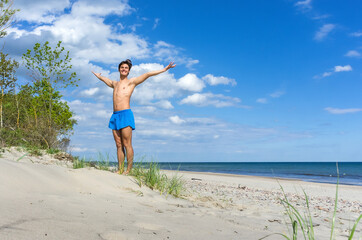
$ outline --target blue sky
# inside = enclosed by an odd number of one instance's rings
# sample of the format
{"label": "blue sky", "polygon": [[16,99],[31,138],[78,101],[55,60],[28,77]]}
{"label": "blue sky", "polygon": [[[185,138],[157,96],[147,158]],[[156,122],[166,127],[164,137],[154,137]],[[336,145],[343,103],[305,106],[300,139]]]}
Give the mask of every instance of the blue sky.
{"label": "blue sky", "polygon": [[[159,161],[331,161],[361,161],[362,83],[362,21],[359,11],[362,7],[362,2],[355,1],[289,0],[267,1],[178,1],[174,2],[158,1],[127,1],[113,0],[103,1],[79,0],[75,1],[15,0],[14,6],[21,9],[17,16],[17,23],[8,32],[8,36],[0,41],[5,42],[5,52],[20,60],[21,54],[38,42],[50,41],[53,45],[60,39],[73,58],[73,68],[80,77],[79,88],[63,90],[64,97],[75,113],[78,121],[71,143],[71,152],[76,155],[95,156],[97,152],[108,153],[115,160],[115,145],[108,124],[112,111],[112,90],[93,76],[90,71],[94,70],[115,80],[119,78],[117,67],[120,61],[130,57],[134,64],[130,76],[162,68],[172,59],[177,63],[177,67],[164,74],[149,79],[135,90],[131,104],[136,120],[136,129],[133,133],[133,144],[137,157],[145,154]],[[27,79],[26,71],[21,68],[18,73],[20,79]]]}

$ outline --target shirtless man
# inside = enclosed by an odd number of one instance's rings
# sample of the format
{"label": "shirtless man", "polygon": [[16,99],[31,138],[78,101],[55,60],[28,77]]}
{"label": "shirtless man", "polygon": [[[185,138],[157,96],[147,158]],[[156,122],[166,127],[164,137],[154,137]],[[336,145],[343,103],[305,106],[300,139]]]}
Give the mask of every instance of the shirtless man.
{"label": "shirtless man", "polygon": [[[109,122],[109,126],[112,130],[117,149],[117,155],[119,166],[119,171],[116,173],[127,175],[130,171],[132,169],[134,153],[132,145],[132,130],[135,130],[134,116],[130,108],[130,99],[135,87],[143,82],[148,78],[159,74],[165,72],[171,68],[173,68],[177,65],[172,62],[162,70],[152,71],[130,79],[127,78],[132,66],[132,61],[128,59],[119,63],[118,69],[120,73],[120,81],[113,81],[105,77],[101,76],[101,73],[92,72],[98,79],[102,81],[108,86],[114,89],[113,92],[113,108],[114,112]],[[124,166],[125,156],[127,156],[127,169],[124,173]]]}

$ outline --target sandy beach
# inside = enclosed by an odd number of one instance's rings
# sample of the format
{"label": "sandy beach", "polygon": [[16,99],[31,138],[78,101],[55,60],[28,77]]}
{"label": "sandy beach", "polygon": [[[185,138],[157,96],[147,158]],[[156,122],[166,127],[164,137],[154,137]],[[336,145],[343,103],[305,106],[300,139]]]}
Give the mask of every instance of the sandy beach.
{"label": "sandy beach", "polygon": [[[33,157],[17,151],[1,153],[0,164],[0,239],[155,239],[258,239],[272,233],[288,233],[286,222],[288,218],[284,213],[284,209],[279,200],[283,196],[279,184],[283,187],[291,203],[300,209],[301,213],[306,212],[303,188],[310,198],[310,205],[316,239],[329,239],[336,191],[336,185],[280,179],[246,176],[191,172],[179,172],[185,182],[186,190],[183,198],[175,198],[171,196],[165,196],[144,186],[139,187],[132,177],[118,175],[108,171],[103,171],[92,168],[72,169],[70,162],[53,159],[49,156]],[[335,232],[337,239],[347,239],[355,220],[362,213],[362,186],[340,185],[338,207]],[[355,233],[354,239],[361,239],[362,224],[360,222]],[[265,239],[284,239],[280,236],[273,235]],[[166,171],[171,175],[176,172]]]}

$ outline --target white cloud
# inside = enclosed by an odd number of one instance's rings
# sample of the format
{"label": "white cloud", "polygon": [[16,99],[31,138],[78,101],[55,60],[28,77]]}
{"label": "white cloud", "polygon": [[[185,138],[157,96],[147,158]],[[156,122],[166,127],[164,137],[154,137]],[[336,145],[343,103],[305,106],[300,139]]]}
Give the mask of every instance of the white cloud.
{"label": "white cloud", "polygon": [[213,76],[212,74],[208,74],[201,78],[207,82],[211,85],[213,86],[221,84],[227,85],[230,84],[233,86],[235,86],[237,84],[235,80],[233,79],[222,76]]}
{"label": "white cloud", "polygon": [[286,93],[283,91],[277,91],[272,93],[269,95],[269,96],[273,98],[278,98]]}
{"label": "white cloud", "polygon": [[320,41],[324,40],[327,36],[335,27],[335,25],[333,24],[324,24],[316,33],[314,39],[318,41]]}
{"label": "white cloud", "polygon": [[82,126],[95,126],[99,124],[100,122],[104,123],[111,117],[112,113],[112,108],[110,107],[105,107],[103,103],[92,103],[86,102],[79,100],[72,100],[74,101],[69,101],[68,104],[72,110],[73,111],[75,112],[75,119],[79,120],[80,123],[81,121]]}
{"label": "white cloud", "polygon": [[152,28],[153,30],[156,29],[159,23],[160,19],[159,18],[155,18],[153,27]]}
{"label": "white cloud", "polygon": [[358,51],[354,50],[352,50],[348,51],[345,55],[345,56],[350,57],[360,57],[361,55]]}
{"label": "white cloud", "polygon": [[351,33],[351,36],[357,37],[361,37],[362,35],[362,31],[357,31],[359,32],[355,32]]}
{"label": "white cloud", "polygon": [[180,117],[176,115],[174,116],[169,117],[169,119],[172,123],[179,124],[185,123],[186,121],[180,118]]}
{"label": "white cloud", "polygon": [[267,103],[267,99],[265,98],[259,98],[255,101],[258,103],[266,104]]}
{"label": "white cloud", "polygon": [[13,7],[21,10],[15,15],[18,20],[23,20],[31,22],[40,23],[50,23],[55,20],[58,14],[63,13],[64,9],[70,6],[70,0],[65,0],[49,1],[45,3],[44,0],[31,0],[33,1],[25,0],[15,0]]}
{"label": "white cloud", "polygon": [[199,60],[196,60],[182,55],[181,52],[184,50],[171,44],[167,43],[163,41],[158,41],[153,47],[153,57],[155,57],[160,60],[173,61],[177,64],[185,64],[186,66],[187,67],[191,69],[195,64],[199,63]]}
{"label": "white cloud", "polygon": [[208,104],[207,99],[208,101],[208,96],[205,94],[201,94],[197,93],[192,95],[191,95],[181,100],[180,104],[186,104],[197,105],[204,106]]}
{"label": "white cloud", "polygon": [[164,100],[157,102],[156,105],[161,108],[166,109],[173,109],[174,107],[171,103],[171,102],[167,100]]}
{"label": "white cloud", "polygon": [[304,9],[309,9],[311,8],[311,4],[312,0],[306,0],[302,1],[297,1],[295,4],[295,6],[297,6]]}
{"label": "white cloud", "polygon": [[334,73],[330,72],[324,72],[322,75],[322,77],[327,77],[332,75]]}
{"label": "white cloud", "polygon": [[155,113],[157,110],[157,108],[153,106],[139,106],[135,107],[131,110],[135,113],[145,114],[150,113]]}
{"label": "white cloud", "polygon": [[86,148],[76,147],[71,147],[70,150],[72,152],[87,152],[91,149]]}
{"label": "white cloud", "polygon": [[[132,96],[131,100],[139,104],[145,105],[149,105],[155,100],[159,101],[168,99],[180,93],[180,87],[179,87],[173,74],[171,69],[169,71],[156,76],[152,77],[148,79],[140,85],[136,87]],[[130,73],[130,77],[133,77],[141,75],[147,72],[162,69],[165,67],[161,64],[153,63],[147,63],[138,65],[132,67],[132,69]],[[165,102],[161,105],[165,106],[170,105]]]}
{"label": "white cloud", "polygon": [[189,91],[198,92],[202,90],[205,86],[204,82],[200,79],[194,74],[190,73],[188,73],[177,81],[177,84],[181,89]]}
{"label": "white cloud", "polygon": [[16,37],[31,35],[37,35],[42,37],[42,42],[47,39],[50,43],[60,40],[65,44],[66,49],[70,50],[73,58],[87,59],[89,61],[93,61],[107,63],[119,62],[120,59],[127,58],[143,58],[148,57],[150,53],[150,49],[146,40],[132,33],[118,33],[113,31],[111,26],[104,23],[104,18],[109,14],[116,14],[120,16],[128,14],[131,9],[128,4],[113,0],[108,1],[78,1],[74,3],[69,13],[60,15],[49,25],[43,25],[36,27],[33,31],[26,32],[19,30],[12,30],[16,33]]}
{"label": "white cloud", "polygon": [[362,110],[362,108],[355,108],[343,109],[327,107],[327,108],[323,109],[332,114],[343,114],[352,113],[361,112]]}
{"label": "white cloud", "polygon": [[324,72],[323,74],[314,76],[314,78],[319,79],[317,78],[322,78],[330,76],[335,73],[340,72],[352,71],[352,67],[350,65],[346,65],[344,66],[335,66],[333,70],[334,71]]}
{"label": "white cloud", "polygon": [[8,35],[12,34],[12,38],[17,39],[28,34],[28,31],[20,29],[10,27],[10,29],[9,27],[6,31]]}
{"label": "white cloud", "polygon": [[93,88],[92,88],[81,91],[81,92],[80,94],[87,97],[90,96],[92,96],[99,91],[99,88],[97,87]]}
{"label": "white cloud", "polygon": [[[15,28],[10,29],[9,34],[13,39],[28,36],[32,36],[36,35],[42,41],[47,40],[52,43],[56,41],[61,40],[65,46],[72,54],[73,59],[87,59],[87,61],[91,61],[109,64],[113,64],[123,59],[129,58],[144,59],[152,56],[161,61],[174,61],[178,64],[183,64],[190,68],[200,61],[182,55],[182,49],[172,45],[161,41],[154,45],[151,44],[142,37],[133,33],[128,33],[120,32],[110,25],[104,24],[105,17],[110,14],[115,14],[119,16],[123,16],[131,13],[135,10],[130,7],[126,1],[113,0],[105,1],[80,0],[75,2],[71,5],[68,1],[54,1],[44,3],[44,0],[36,0],[34,5],[37,10],[34,10],[34,19],[44,22],[38,15],[42,13],[47,14],[52,11],[61,12],[55,15],[51,15],[53,19],[45,21],[52,24],[40,25],[36,26],[34,30],[27,30]],[[20,1],[19,7],[27,8],[30,2],[32,5],[34,1]],[[63,12],[65,6],[69,8],[68,13]],[[120,22],[120,30],[125,28]],[[30,20],[29,17],[24,17],[24,20]],[[17,42],[16,46],[24,46]],[[31,16],[31,14],[26,14],[23,16]]]}
{"label": "white cloud", "polygon": [[327,14],[325,14],[321,15],[317,14],[313,17],[312,18],[313,20],[317,20],[329,18],[331,16]]}
{"label": "white cloud", "polygon": [[105,16],[111,14],[113,14],[121,16],[127,15],[131,13],[133,9],[130,6],[126,1],[112,0],[101,0],[97,1],[89,0],[82,0],[75,2],[72,7],[72,13],[76,16],[84,17],[85,16]]}
{"label": "white cloud", "polygon": [[344,66],[335,66],[334,71],[337,72],[352,71],[352,67],[350,65],[346,65]]}
{"label": "white cloud", "polygon": [[209,106],[209,105],[217,107],[226,107],[233,106],[242,101],[238,98],[230,97],[229,96],[225,96],[221,94],[203,93],[204,94],[196,93],[195,94],[188,96],[180,101],[180,104],[186,104],[193,105],[201,107],[205,106]]}
{"label": "white cloud", "polygon": [[142,24],[134,24],[128,27],[130,28],[132,32],[134,32],[138,29],[137,28],[142,26]]}
{"label": "white cloud", "polygon": [[[199,63],[199,60],[189,58],[184,60],[186,61],[185,63],[187,68],[188,67],[190,69],[191,69],[194,67],[192,66]],[[176,61],[180,61],[177,59],[176,57]],[[183,63],[183,60],[181,60],[181,63]]]}

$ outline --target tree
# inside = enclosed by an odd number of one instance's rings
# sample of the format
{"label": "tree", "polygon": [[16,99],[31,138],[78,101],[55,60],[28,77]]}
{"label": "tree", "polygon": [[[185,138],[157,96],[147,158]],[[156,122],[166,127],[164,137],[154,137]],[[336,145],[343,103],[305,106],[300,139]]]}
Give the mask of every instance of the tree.
{"label": "tree", "polygon": [[1,95],[0,104],[0,128],[3,128],[3,105],[4,95],[5,93],[10,87],[15,86],[16,79],[14,76],[15,72],[19,65],[17,61],[10,59],[12,58],[7,58],[9,54],[5,54],[1,52],[0,53],[0,75],[1,73],[0,80]]}
{"label": "tree", "polygon": [[49,42],[47,41],[42,45],[37,42],[33,48],[33,52],[28,49],[26,53],[22,57],[26,68],[31,71],[31,76],[34,81],[38,82],[43,80],[48,82],[55,90],[59,90],[61,88],[65,88],[70,85],[77,86],[76,82],[80,79],[76,78],[76,72],[68,73],[72,69],[71,60],[69,55],[69,51],[65,52],[65,48],[61,46],[61,41],[58,42],[54,50],[49,46]]}
{"label": "tree", "polygon": [[[48,41],[42,45],[37,42],[33,48],[33,51],[28,49],[26,53],[22,57],[26,68],[30,71],[30,76],[32,77],[33,83],[32,89],[34,98],[32,100],[32,109],[35,119],[35,123],[38,128],[41,128],[42,136],[48,147],[53,147],[57,140],[58,135],[67,133],[73,129],[73,125],[77,122],[75,120],[71,120],[72,113],[67,104],[61,101],[60,89],[70,86],[77,86],[76,82],[79,81],[75,72],[69,72],[72,68],[71,59],[69,55],[69,51],[65,52],[65,48],[61,46],[61,41],[59,41],[53,50],[49,45]],[[47,127],[47,131],[42,127],[46,125]],[[44,118],[47,122],[43,122]]]}
{"label": "tree", "polygon": [[13,0],[0,0],[0,38],[4,37],[7,33],[6,34],[6,29],[10,27],[13,21],[14,15],[20,9],[12,9]]}

